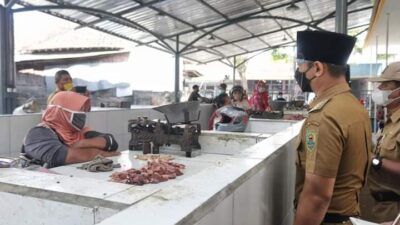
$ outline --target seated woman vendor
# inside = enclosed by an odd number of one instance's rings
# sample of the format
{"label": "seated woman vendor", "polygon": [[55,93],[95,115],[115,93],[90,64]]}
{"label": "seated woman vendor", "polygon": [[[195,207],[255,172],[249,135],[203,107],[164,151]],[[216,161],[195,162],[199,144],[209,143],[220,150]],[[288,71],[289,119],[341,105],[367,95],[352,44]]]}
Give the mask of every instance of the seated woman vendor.
{"label": "seated woman vendor", "polygon": [[51,105],[48,105],[42,116],[42,122],[30,130],[24,139],[22,150],[26,157],[35,160],[49,168],[70,164],[84,162],[92,160],[98,155],[106,157],[115,156],[121,153],[117,151],[118,145],[113,135],[92,131],[87,127],[85,127],[86,113],[90,111],[90,101],[88,97],[71,91],[66,91],[62,92],[58,92],[53,98]]}

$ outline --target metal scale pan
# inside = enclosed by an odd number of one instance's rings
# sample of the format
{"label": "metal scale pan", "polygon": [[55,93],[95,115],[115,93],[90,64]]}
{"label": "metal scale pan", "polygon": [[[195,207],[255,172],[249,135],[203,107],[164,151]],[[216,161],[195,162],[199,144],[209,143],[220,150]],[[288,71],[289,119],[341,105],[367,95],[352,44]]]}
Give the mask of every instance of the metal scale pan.
{"label": "metal scale pan", "polygon": [[200,117],[200,105],[199,101],[188,101],[190,102],[186,102],[176,103],[160,106],[153,108],[155,110],[164,114],[168,123],[171,124],[178,124],[180,123],[187,124],[194,121],[198,121]]}

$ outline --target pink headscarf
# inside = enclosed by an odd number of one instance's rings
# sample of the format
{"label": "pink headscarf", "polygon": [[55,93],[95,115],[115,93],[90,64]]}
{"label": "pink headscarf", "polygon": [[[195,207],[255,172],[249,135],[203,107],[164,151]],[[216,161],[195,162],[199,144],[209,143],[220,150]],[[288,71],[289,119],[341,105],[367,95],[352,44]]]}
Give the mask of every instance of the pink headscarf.
{"label": "pink headscarf", "polygon": [[84,112],[82,108],[90,109],[90,99],[87,97],[77,93],[70,91],[61,91],[54,95],[50,103],[45,111],[42,116],[42,125],[43,125],[52,129],[57,133],[59,137],[65,144],[69,146],[78,141],[84,138],[83,134],[87,132],[90,129],[87,127],[82,128],[84,129],[79,130],[73,126],[70,121],[71,114],[72,113],[66,110],[81,112]]}

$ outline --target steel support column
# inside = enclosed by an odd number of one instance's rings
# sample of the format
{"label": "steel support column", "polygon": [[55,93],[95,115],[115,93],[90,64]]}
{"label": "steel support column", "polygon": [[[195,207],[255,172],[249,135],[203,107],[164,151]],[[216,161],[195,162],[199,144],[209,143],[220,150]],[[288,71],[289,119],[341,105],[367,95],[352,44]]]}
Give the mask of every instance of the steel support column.
{"label": "steel support column", "polygon": [[237,67],[236,69],[237,66],[236,57],[237,56],[233,57],[234,62],[233,63],[233,79],[232,77],[233,81],[233,85],[235,85],[236,75],[236,71]]}
{"label": "steel support column", "polygon": [[347,34],[347,26],[348,22],[347,13],[347,0],[336,0],[336,9],[335,26],[335,30],[338,34],[339,33]]}
{"label": "steel support column", "polygon": [[[0,113],[2,114],[11,113],[14,107],[15,102],[15,98],[13,90],[15,89],[15,75],[14,52],[14,43],[13,20],[13,14],[10,8],[5,7],[0,5]],[[5,1],[6,5],[9,1]]]}
{"label": "steel support column", "polygon": [[385,64],[387,67],[388,63],[388,58],[389,54],[388,54],[389,38],[389,27],[390,19],[390,15],[388,12],[387,14],[386,35],[385,51]]}
{"label": "steel support column", "polygon": [[175,59],[175,101],[176,103],[180,102],[179,86],[180,70],[180,59],[179,42],[179,36],[177,36],[176,38],[176,42]]}

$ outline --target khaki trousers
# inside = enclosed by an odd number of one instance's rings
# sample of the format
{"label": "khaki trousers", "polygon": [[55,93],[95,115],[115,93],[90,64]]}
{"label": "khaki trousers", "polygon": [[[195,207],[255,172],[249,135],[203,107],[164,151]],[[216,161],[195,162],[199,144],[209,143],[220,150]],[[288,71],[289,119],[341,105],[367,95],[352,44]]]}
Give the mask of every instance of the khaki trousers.
{"label": "khaki trousers", "polygon": [[389,221],[393,221],[399,213],[400,211],[400,201],[390,202],[376,202],[375,200],[375,203],[372,209],[372,214],[373,222],[378,223],[380,223]]}

